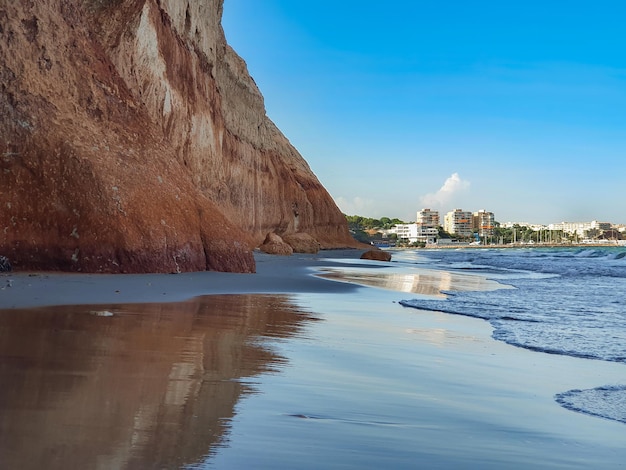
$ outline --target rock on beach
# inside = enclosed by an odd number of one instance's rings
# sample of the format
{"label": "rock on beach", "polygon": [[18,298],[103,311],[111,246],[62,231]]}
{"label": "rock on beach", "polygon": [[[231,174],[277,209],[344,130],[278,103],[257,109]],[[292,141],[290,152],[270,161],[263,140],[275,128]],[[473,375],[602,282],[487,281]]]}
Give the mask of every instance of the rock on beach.
{"label": "rock on beach", "polygon": [[363,259],[379,261],[390,261],[392,257],[389,252],[376,249],[372,249],[363,253],[360,258]]}

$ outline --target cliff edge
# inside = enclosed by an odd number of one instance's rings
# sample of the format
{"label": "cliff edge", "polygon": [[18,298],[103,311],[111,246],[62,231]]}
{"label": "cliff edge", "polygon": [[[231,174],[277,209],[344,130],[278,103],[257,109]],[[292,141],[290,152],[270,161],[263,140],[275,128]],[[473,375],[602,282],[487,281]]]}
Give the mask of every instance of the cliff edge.
{"label": "cliff edge", "polygon": [[226,43],[221,24],[223,0],[24,0],[19,2],[0,0],[0,253],[10,258],[14,268],[101,272],[169,272],[203,270],[254,272],[253,250],[270,231],[282,235],[307,232],[325,248],[355,246],[345,219],[302,157],[265,114],[263,98],[242,60]]}

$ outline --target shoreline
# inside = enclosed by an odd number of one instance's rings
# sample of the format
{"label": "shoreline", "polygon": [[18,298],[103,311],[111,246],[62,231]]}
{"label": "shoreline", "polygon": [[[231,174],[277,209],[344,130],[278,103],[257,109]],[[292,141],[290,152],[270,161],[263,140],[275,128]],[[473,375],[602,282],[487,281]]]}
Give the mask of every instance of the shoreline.
{"label": "shoreline", "polygon": [[294,254],[290,256],[269,255],[258,251],[254,252],[257,268],[257,273],[228,273],[213,271],[190,272],[175,274],[95,274],[52,272],[13,272],[0,274],[0,311],[63,305],[91,305],[121,303],[146,303],[183,301],[203,295],[224,294],[268,294],[353,292],[359,286],[327,280],[313,274],[317,267],[345,266],[345,262],[338,262],[333,259],[349,260],[352,266],[373,266],[359,258],[363,250],[351,249],[338,250],[323,250],[316,254]]}
{"label": "shoreline", "polygon": [[[438,296],[440,290],[489,290],[495,287],[486,283],[478,283],[475,276],[471,276],[469,285],[458,273],[441,280],[441,273],[431,270],[421,273],[415,273],[413,282],[407,284],[406,276],[395,276],[393,268],[394,259],[389,263],[377,261],[361,260],[360,255],[365,251],[358,249],[322,250],[316,254],[295,253],[289,256],[271,255],[255,250],[254,255],[257,267],[257,273],[232,273],[212,271],[187,272],[175,274],[151,273],[125,274],[74,273],[50,271],[0,273],[0,311],[63,305],[92,305],[122,303],[141,303],[178,302],[205,295],[228,294],[276,294],[352,292],[360,288],[371,287],[400,292]],[[593,248],[606,246],[597,244],[561,245],[534,244],[530,245],[471,245],[418,248],[385,248],[390,252],[416,251],[438,249],[498,249],[531,248]],[[385,273],[378,273],[374,276],[365,275],[351,275],[350,270],[360,268],[377,269],[386,268]],[[418,281],[428,285],[424,288],[417,286]],[[451,284],[459,284],[461,289],[455,289]],[[622,247],[612,244],[607,247]]]}
{"label": "shoreline", "polygon": [[433,244],[420,248],[416,247],[386,247],[390,250],[404,250],[409,249],[413,250],[432,249],[499,249],[532,248],[584,248],[607,247],[622,247],[626,248],[626,243],[572,243],[568,244],[548,243],[524,243],[526,244],[517,243],[515,244],[478,245],[462,244],[439,245]]}

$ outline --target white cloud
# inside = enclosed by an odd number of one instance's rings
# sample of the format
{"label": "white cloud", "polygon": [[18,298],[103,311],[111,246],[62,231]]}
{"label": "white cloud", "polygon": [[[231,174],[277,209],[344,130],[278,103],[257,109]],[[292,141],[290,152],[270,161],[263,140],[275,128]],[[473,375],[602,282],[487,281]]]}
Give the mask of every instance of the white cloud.
{"label": "white cloud", "polygon": [[401,192],[397,187],[376,188],[376,198],[369,198],[358,196],[340,196],[334,197],[334,201],[342,212],[348,215],[356,215],[378,218],[383,216],[400,218],[407,221],[415,220],[415,211],[422,208],[430,208],[446,212],[455,208],[465,208],[472,205],[468,194],[470,182],[462,179],[456,172],[449,176],[436,192],[425,195],[419,198],[420,207],[415,208],[415,199],[412,199],[410,194]]}
{"label": "white cloud", "polygon": [[374,201],[357,196],[350,199],[340,196],[335,198],[335,202],[339,208],[344,214],[349,215],[362,215],[371,213],[374,205]]}
{"label": "white cloud", "polygon": [[427,194],[421,197],[420,200],[422,207],[437,209],[441,210],[446,209],[450,209],[449,205],[454,205],[459,199],[459,195],[460,195],[470,188],[470,182],[461,179],[458,173],[453,173],[450,177],[449,176],[437,192]]}

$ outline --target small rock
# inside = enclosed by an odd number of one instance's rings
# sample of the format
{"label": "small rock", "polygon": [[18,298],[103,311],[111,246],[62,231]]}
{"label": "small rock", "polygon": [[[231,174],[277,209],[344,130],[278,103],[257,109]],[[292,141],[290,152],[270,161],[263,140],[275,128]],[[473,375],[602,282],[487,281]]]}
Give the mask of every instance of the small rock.
{"label": "small rock", "polygon": [[289,256],[293,253],[293,248],[283,240],[280,236],[275,233],[269,232],[264,241],[260,246],[259,249],[265,253],[269,254]]}
{"label": "small rock", "polygon": [[363,259],[381,261],[390,261],[392,257],[390,253],[386,251],[375,249],[363,253],[360,258]]}

